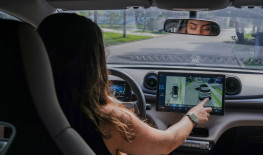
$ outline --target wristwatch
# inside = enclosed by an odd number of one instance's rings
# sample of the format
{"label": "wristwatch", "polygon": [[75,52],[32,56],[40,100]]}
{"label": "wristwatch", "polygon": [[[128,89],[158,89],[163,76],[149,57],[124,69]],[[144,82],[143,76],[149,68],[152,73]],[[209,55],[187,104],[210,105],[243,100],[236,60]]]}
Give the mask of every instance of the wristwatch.
{"label": "wristwatch", "polygon": [[194,124],[195,127],[197,124],[198,124],[199,120],[195,114],[193,113],[187,113],[186,116],[188,116]]}

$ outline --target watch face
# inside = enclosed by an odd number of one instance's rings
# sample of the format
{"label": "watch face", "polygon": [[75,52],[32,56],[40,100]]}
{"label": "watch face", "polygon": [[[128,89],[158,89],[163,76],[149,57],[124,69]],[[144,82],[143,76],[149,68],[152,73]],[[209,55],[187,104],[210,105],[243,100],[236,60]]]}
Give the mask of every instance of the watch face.
{"label": "watch face", "polygon": [[194,122],[198,123],[198,119],[196,115],[193,113],[191,114],[191,118],[192,118]]}

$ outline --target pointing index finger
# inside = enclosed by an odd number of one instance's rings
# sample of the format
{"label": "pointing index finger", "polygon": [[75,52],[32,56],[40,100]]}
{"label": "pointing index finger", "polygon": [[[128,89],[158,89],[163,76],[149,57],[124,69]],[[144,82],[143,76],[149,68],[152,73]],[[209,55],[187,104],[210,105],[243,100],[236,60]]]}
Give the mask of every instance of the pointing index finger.
{"label": "pointing index finger", "polygon": [[207,98],[206,98],[199,104],[203,106],[210,100]]}

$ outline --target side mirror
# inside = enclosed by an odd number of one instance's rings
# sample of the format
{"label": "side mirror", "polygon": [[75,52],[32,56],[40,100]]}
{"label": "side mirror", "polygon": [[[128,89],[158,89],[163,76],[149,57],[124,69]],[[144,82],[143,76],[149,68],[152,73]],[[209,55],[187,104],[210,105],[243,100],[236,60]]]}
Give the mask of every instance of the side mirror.
{"label": "side mirror", "polygon": [[15,127],[11,124],[10,123],[2,122],[0,120],[0,153],[1,155],[5,155],[9,147],[13,141],[14,137],[15,137],[16,131]]}
{"label": "side mirror", "polygon": [[218,36],[220,33],[220,28],[218,24],[216,22],[212,21],[205,20],[187,19],[169,19],[165,21],[164,26],[164,30],[165,32],[181,34],[202,35],[205,36]]}

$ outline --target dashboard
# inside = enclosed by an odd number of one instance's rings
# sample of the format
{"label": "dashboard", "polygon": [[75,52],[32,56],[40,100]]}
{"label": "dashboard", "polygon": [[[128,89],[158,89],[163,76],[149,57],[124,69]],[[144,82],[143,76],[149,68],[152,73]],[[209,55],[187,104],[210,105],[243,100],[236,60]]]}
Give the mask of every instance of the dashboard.
{"label": "dashboard", "polygon": [[[178,150],[191,149],[195,152],[202,153],[209,152],[220,140],[227,131],[237,128],[248,127],[263,127],[263,79],[263,72],[261,71],[230,69],[221,69],[197,67],[191,68],[191,67],[157,66],[120,65],[108,64],[108,68],[116,68],[121,70],[128,74],[141,86],[147,103],[152,105],[151,109],[146,111],[147,113],[147,117],[155,127],[161,130],[165,130],[180,120],[186,113],[176,112],[159,111],[156,109],[157,103],[158,72],[196,74],[221,74],[225,75],[225,91],[224,96],[225,98],[224,115],[211,115],[210,120],[204,124],[198,124],[193,130],[187,139]],[[115,81],[124,81],[116,77],[110,77],[110,80]],[[263,135],[259,132],[257,132],[256,137],[263,139]],[[251,137],[252,132],[245,132],[246,137]]]}

